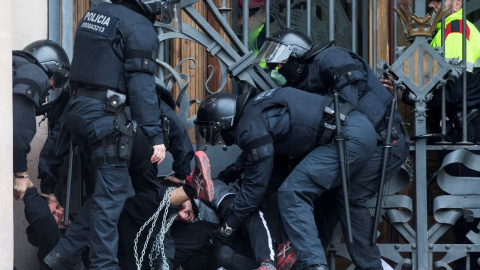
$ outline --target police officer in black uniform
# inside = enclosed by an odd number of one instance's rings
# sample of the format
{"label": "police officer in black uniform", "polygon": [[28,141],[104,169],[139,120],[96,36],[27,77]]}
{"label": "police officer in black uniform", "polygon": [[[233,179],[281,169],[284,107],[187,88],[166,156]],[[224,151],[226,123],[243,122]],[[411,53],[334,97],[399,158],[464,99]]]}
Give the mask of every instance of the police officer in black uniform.
{"label": "police officer in black uniform", "polygon": [[[257,60],[265,59],[270,68],[279,65],[279,73],[285,77],[288,85],[306,91],[323,95],[329,95],[334,91],[338,93],[342,106],[348,105],[368,119],[368,125],[374,128],[376,140],[371,152],[358,152],[352,142],[363,136],[364,128],[353,129],[349,132],[349,123],[356,121],[350,116],[343,127],[347,136],[347,170],[349,177],[349,201],[352,226],[353,242],[346,241],[348,250],[357,269],[382,269],[378,247],[371,240],[373,225],[365,203],[374,196],[378,190],[381,177],[383,152],[385,143],[391,141],[392,150],[387,163],[387,180],[401,166],[408,154],[408,146],[404,137],[400,114],[395,109],[392,118],[392,138],[386,138],[388,120],[393,97],[383,86],[365,61],[354,53],[343,48],[333,46],[332,42],[315,46],[309,37],[298,31],[287,29],[283,29],[271,34],[259,53]],[[315,231],[312,213],[313,200],[326,189],[334,187],[336,185],[325,186],[326,179],[338,177],[338,159],[333,156],[338,154],[335,143],[316,148],[300,162],[279,190],[279,205],[283,221],[290,239],[297,252],[298,259],[301,267],[309,266],[303,269],[326,269],[326,261],[320,243],[307,232]],[[343,194],[337,187],[336,206],[344,234],[347,230],[346,217],[344,213]],[[309,50],[306,54],[296,53],[303,50]],[[321,183],[316,179],[321,177]]]}
{"label": "police officer in black uniform", "polygon": [[[144,132],[153,148],[152,163],[159,163],[164,159],[165,149],[160,118],[160,112],[155,90],[155,58],[159,43],[153,24],[156,15],[162,14],[169,18],[165,12],[169,5],[159,1],[126,0],[100,4],[87,11],[79,23],[76,34],[74,52],[70,76],[73,97],[67,106],[67,121],[73,140],[86,155],[90,157],[95,173],[95,191],[80,210],[75,221],[50,254],[45,258],[45,262],[54,269],[76,269],[80,260],[79,252],[86,245],[90,244],[90,269],[118,269],[117,248],[118,241],[117,222],[127,195],[129,161],[133,144],[133,138],[137,128]],[[124,107],[127,103],[130,107],[132,122],[126,119]]]}
{"label": "police officer in black uniform", "polygon": [[[259,207],[266,194],[273,191],[269,184],[274,166],[274,156],[303,158],[296,170],[285,181],[279,191],[280,211],[284,218],[294,222],[302,232],[311,231],[309,235],[298,235],[296,228],[288,227],[289,236],[305,269],[326,269],[326,261],[321,243],[315,240],[316,229],[311,207],[313,201],[325,191],[340,185],[339,175],[338,152],[336,144],[324,144],[332,139],[322,135],[325,119],[323,112],[332,102],[332,98],[298,90],[290,87],[268,90],[249,100],[248,93],[237,98],[230,94],[223,93],[207,97],[200,105],[195,123],[199,139],[203,138],[208,144],[215,145],[221,138],[228,145],[235,143],[242,149],[245,168],[244,176],[241,188],[236,196],[231,210],[222,227],[221,232],[226,234],[239,228],[246,218]],[[347,159],[351,172],[358,171],[373,153],[377,142],[375,129],[366,116],[356,110],[351,110],[346,113],[348,118],[343,127],[345,133],[350,139],[347,144],[349,150]],[[308,49],[302,51],[297,49],[297,54],[306,54]],[[293,217],[287,216],[292,213],[288,210],[295,210]],[[310,258],[308,253],[314,253],[314,257]]]}
{"label": "police officer in black uniform", "polygon": [[[152,149],[146,137],[142,132],[138,132],[135,137],[134,146],[129,171],[132,181],[132,185],[137,195],[128,198],[126,202],[118,223],[120,239],[119,243],[118,258],[122,269],[136,269],[137,267],[134,255],[134,242],[136,235],[140,228],[156,211],[164,197],[167,186],[157,180],[158,166],[150,162],[149,158],[152,153]],[[187,130],[175,113],[175,103],[169,92],[157,85],[157,91],[160,98],[160,108],[164,131],[166,148],[172,155],[173,159],[172,168],[177,179],[185,179],[191,174],[191,161],[194,156],[194,151]],[[167,261],[169,269],[174,269],[173,264],[175,245],[173,240],[168,232],[164,242]],[[181,208],[180,206],[171,205],[168,213],[177,213]],[[157,235],[160,229],[160,221],[158,221],[153,235]],[[184,185],[183,187],[187,194],[192,192],[188,192],[189,185]],[[138,246],[143,247],[145,239],[139,241]],[[148,250],[151,250],[151,245],[154,239],[151,239]],[[148,263],[144,263],[144,267],[149,269]],[[158,269],[165,269],[166,265],[161,265],[165,268],[155,268]]]}
{"label": "police officer in black uniform", "polygon": [[12,61],[13,81],[13,135],[14,185],[14,195],[16,195],[15,189],[25,186],[19,182],[30,182],[27,171],[27,155],[30,151],[30,143],[36,132],[36,123],[35,116],[45,114],[48,118],[49,133],[40,155],[38,171],[41,182],[41,191],[55,200],[54,190],[58,179],[58,170],[63,163],[63,156],[67,152],[69,144],[68,132],[64,126],[65,119],[61,116],[69,95],[66,90],[70,63],[67,55],[63,48],[55,42],[50,40],[39,40],[27,45],[22,51],[13,51]]}

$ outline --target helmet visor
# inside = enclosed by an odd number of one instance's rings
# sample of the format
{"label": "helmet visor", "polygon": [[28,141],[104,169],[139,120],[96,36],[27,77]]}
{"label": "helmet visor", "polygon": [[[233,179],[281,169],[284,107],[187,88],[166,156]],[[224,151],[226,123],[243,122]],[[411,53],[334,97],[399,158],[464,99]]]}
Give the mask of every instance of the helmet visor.
{"label": "helmet visor", "polygon": [[68,79],[69,73],[69,69],[68,69],[63,66],[59,64],[57,64],[54,69],[52,77],[56,88],[63,88],[66,83]]}
{"label": "helmet visor", "polygon": [[157,19],[160,23],[168,25],[171,30],[177,32],[181,32],[182,28],[181,15],[181,9],[180,0],[168,0],[161,2],[161,12],[157,18]]}
{"label": "helmet visor", "polygon": [[207,145],[211,145],[214,146],[219,143],[221,139],[221,135],[220,130],[215,127],[215,122],[211,121],[207,122],[194,121],[195,127],[195,136],[197,147],[197,149],[202,149],[199,147],[205,148],[206,150]]}
{"label": "helmet visor", "polygon": [[258,54],[253,61],[254,64],[258,64],[263,62],[267,64],[278,64],[287,62],[288,59],[292,53],[293,47],[291,46],[267,40],[263,45],[259,51]]}

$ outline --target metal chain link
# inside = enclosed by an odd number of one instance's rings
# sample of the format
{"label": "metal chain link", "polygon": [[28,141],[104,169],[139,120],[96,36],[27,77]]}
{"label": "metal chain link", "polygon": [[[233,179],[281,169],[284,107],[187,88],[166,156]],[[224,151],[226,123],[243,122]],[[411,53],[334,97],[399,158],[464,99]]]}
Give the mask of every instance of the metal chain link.
{"label": "metal chain link", "polygon": [[[167,210],[170,203],[172,193],[175,188],[171,187],[166,190],[164,197],[157,210],[142,226],[139,231],[136,235],[134,242],[134,253],[136,261],[137,270],[140,270],[142,265],[143,260],[148,243],[154,228],[158,219],[158,217],[163,208],[167,205]],[[137,247],[139,238],[145,229],[150,223],[152,223],[145,241],[141,254],[140,259],[138,256],[138,249]]]}
{"label": "metal chain link", "polygon": [[166,270],[169,270],[169,268],[166,257],[164,247],[164,241],[165,235],[175,220],[178,214],[178,213],[173,214],[168,220],[168,223],[167,221],[167,217],[168,207],[167,205],[162,223],[162,227],[160,233],[157,235],[155,240],[152,246],[151,253],[149,254],[150,262],[150,266],[152,270],[154,270],[153,263],[158,257],[161,252],[162,258],[162,260],[166,268]]}

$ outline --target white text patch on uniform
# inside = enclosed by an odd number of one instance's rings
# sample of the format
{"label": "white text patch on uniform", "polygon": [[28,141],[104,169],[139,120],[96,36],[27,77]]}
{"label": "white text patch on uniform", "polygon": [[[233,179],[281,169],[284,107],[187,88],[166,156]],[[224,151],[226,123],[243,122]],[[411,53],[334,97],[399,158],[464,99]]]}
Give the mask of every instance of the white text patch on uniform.
{"label": "white text patch on uniform", "polygon": [[273,97],[273,95],[276,91],[279,88],[275,88],[267,91],[265,91],[257,95],[254,100],[254,104],[257,104],[259,101]]}
{"label": "white text patch on uniform", "polygon": [[110,15],[106,15],[99,13],[88,11],[84,16],[80,22],[77,30],[83,30],[94,33],[99,34],[105,37],[108,37],[111,31],[118,20],[118,18]]}

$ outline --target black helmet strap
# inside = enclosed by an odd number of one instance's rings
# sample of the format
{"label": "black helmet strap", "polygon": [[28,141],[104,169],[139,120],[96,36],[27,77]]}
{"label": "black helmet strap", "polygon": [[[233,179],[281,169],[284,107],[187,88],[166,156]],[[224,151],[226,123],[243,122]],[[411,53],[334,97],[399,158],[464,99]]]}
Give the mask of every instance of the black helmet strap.
{"label": "black helmet strap", "polygon": [[302,81],[303,81],[306,75],[305,63],[304,63],[299,60],[295,59],[291,59],[285,63],[278,71],[282,76],[284,76],[287,81],[288,84],[297,84]]}

